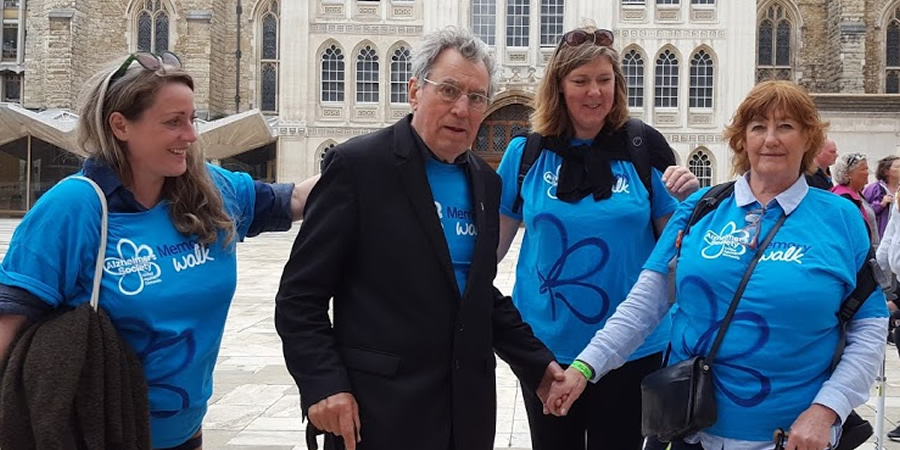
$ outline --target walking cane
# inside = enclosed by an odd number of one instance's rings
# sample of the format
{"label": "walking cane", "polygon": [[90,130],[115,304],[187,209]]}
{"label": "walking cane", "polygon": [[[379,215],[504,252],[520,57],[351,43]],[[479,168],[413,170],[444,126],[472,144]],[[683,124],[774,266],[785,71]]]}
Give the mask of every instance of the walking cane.
{"label": "walking cane", "polygon": [[883,357],[879,373],[876,379],[876,390],[877,394],[876,415],[874,431],[875,441],[875,450],[883,450],[884,423],[885,409],[886,392],[885,357]]}

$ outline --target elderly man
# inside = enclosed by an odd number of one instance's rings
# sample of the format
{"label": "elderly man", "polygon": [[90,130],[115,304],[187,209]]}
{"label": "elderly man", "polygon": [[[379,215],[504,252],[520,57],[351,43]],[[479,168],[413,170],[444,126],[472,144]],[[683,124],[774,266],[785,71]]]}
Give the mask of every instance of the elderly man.
{"label": "elderly man", "polygon": [[[494,64],[484,44],[468,32],[449,27],[424,36],[412,61],[413,76],[408,84],[412,114],[387,128],[343,143],[327,154],[324,173],[308,199],[305,220],[284,270],[277,298],[275,325],[283,340],[286,363],[301,390],[301,409],[317,429],[326,431],[325,447],[370,450],[485,450],[493,448],[496,405],[494,352],[509,363],[525,387],[544,397],[553,379],[563,379],[561,369],[512,304],[491,285],[496,273],[500,180],[491,168],[469,150],[495,89]],[[329,320],[328,307],[333,296],[333,323]]]}
{"label": "elderly man", "polygon": [[815,162],[818,170],[813,175],[806,175],[807,183],[810,187],[813,187],[826,190],[830,190],[834,186],[830,171],[830,166],[835,164],[838,154],[835,141],[829,137],[824,143],[822,148],[815,158]]}

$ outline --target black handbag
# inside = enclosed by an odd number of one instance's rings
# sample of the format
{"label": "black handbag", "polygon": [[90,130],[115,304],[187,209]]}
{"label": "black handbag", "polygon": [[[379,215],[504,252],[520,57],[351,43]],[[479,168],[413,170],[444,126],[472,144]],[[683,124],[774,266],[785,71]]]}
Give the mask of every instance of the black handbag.
{"label": "black handbag", "polygon": [[706,357],[696,356],[656,371],[646,376],[641,383],[642,399],[642,435],[653,436],[664,443],[683,438],[707,428],[717,421],[717,412],[711,367],[729,325],[733,318],[738,304],[753,271],[760,258],[778,230],[786,219],[786,215],[782,215],[767,235],[747,269],[736,291],[710,351]]}

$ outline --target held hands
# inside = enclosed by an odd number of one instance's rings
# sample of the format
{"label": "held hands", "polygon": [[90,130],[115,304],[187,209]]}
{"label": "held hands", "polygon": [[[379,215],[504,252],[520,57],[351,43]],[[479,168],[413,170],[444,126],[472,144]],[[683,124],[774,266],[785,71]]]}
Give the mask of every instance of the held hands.
{"label": "held hands", "polygon": [[356,444],[361,441],[360,432],[360,423],[358,405],[353,395],[346,392],[341,392],[328,397],[311,406],[308,411],[308,418],[317,429],[331,433],[337,436],[342,436],[347,450],[356,450]]}
{"label": "held hands", "polygon": [[544,405],[544,414],[548,414],[548,396],[551,390],[551,386],[565,379],[563,370],[556,361],[552,361],[547,367],[536,392],[537,395]]}
{"label": "held hands", "polygon": [[674,165],[668,167],[663,174],[662,180],[666,185],[667,189],[671,195],[680,201],[682,201],[695,192],[700,188],[700,183],[696,176],[685,167]]}
{"label": "held hands", "polygon": [[831,409],[819,404],[813,404],[798,417],[791,427],[787,444],[784,450],[819,450],[832,448],[830,441],[831,435],[831,426],[836,422],[837,414]]}
{"label": "held hands", "polygon": [[554,382],[550,389],[549,395],[544,402],[545,407],[544,414],[552,414],[556,416],[565,416],[571,408],[572,404],[575,402],[585,389],[587,384],[587,380],[583,374],[577,370],[571,367],[565,370],[563,380]]}

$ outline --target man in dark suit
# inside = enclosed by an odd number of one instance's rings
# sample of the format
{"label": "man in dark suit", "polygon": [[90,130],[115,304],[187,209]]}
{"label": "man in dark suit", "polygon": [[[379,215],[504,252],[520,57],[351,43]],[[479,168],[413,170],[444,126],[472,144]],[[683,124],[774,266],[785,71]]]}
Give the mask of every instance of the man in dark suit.
{"label": "man in dark suit", "polygon": [[[408,85],[412,114],[387,128],[336,146],[326,157],[324,173],[308,199],[304,221],[283,274],[276,302],[276,327],[282,339],[287,366],[301,390],[301,409],[315,427],[326,432],[326,449],[395,450],[486,450],[494,447],[496,403],[494,352],[508,362],[525,387],[544,395],[553,380],[562,380],[562,371],[510,301],[494,288],[498,236],[500,181],[489,165],[469,151],[494,90],[494,64],[484,44],[467,31],[447,28],[425,36],[412,61],[413,76]],[[333,325],[327,309],[333,296]]]}
{"label": "man in dark suit", "polygon": [[810,175],[806,175],[807,183],[809,186],[825,190],[829,190],[834,186],[830,172],[830,166],[834,164],[838,156],[835,140],[827,138],[822,148],[815,158],[817,169],[815,173]]}

